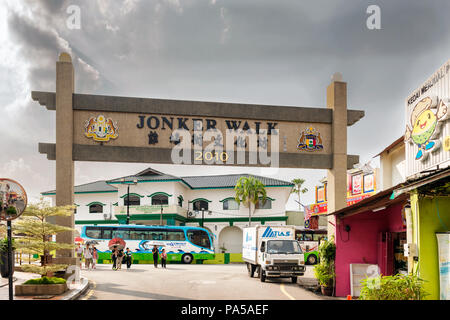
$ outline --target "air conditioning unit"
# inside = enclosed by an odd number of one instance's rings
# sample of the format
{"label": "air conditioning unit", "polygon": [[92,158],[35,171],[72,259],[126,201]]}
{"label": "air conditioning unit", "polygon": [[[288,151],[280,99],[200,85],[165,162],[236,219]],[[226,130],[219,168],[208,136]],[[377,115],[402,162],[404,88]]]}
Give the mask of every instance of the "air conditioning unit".
{"label": "air conditioning unit", "polygon": [[191,211],[188,211],[187,214],[188,217],[191,218],[195,217],[196,215],[196,213]]}

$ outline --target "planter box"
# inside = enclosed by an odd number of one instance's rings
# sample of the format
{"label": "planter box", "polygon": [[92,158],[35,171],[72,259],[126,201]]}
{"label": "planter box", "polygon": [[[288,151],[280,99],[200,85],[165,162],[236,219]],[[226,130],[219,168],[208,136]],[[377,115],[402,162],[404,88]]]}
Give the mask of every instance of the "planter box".
{"label": "planter box", "polygon": [[31,284],[15,285],[15,296],[27,296],[48,295],[58,295],[62,294],[68,290],[66,282],[65,284]]}

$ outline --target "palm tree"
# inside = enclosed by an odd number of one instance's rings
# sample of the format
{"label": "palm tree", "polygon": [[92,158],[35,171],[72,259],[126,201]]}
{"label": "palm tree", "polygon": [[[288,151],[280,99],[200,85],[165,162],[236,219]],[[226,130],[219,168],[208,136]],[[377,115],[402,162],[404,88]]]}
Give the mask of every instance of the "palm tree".
{"label": "palm tree", "polygon": [[255,178],[250,176],[251,177],[241,177],[237,182],[235,188],[236,196],[235,194],[235,199],[238,204],[242,203],[249,208],[249,226],[251,226],[251,208],[253,203],[256,208],[256,204],[260,201],[260,197],[264,204],[267,197],[265,187],[263,183],[259,180]]}
{"label": "palm tree", "polygon": [[291,181],[294,185],[293,189],[291,190],[291,194],[295,193],[298,197],[299,209],[299,211],[303,211],[301,209],[302,207],[300,199],[300,195],[305,193],[309,190],[306,188],[302,188],[302,186],[305,182],[305,180],[300,178],[296,178]]}

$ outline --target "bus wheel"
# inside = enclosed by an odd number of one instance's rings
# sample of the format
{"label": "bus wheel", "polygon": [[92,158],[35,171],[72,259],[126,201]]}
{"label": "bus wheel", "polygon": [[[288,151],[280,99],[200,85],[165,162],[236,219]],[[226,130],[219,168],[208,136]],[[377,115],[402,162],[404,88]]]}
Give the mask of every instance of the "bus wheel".
{"label": "bus wheel", "polygon": [[312,254],[308,256],[307,260],[308,264],[313,265],[315,265],[317,262],[317,257],[313,254]]}
{"label": "bus wheel", "polygon": [[182,262],[185,264],[191,264],[193,260],[193,256],[190,254],[184,254],[182,257]]}

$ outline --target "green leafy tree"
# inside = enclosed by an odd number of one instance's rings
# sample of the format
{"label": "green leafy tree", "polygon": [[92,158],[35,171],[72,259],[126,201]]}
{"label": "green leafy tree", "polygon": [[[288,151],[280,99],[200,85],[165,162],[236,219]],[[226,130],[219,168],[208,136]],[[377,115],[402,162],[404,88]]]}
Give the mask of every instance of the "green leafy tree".
{"label": "green leafy tree", "polygon": [[294,185],[293,189],[291,190],[291,194],[297,194],[299,205],[299,211],[302,211],[301,198],[301,194],[308,192],[308,189],[306,187],[302,187],[305,182],[305,180],[300,178],[296,178],[291,181]]}
{"label": "green leafy tree", "polygon": [[[43,256],[48,256],[51,251],[56,250],[72,249],[76,246],[74,244],[58,243],[51,240],[53,235],[63,232],[72,231],[72,228],[61,226],[48,222],[47,219],[51,217],[62,217],[72,215],[75,206],[51,206],[41,198],[40,203],[28,205],[21,217],[14,222],[13,227],[13,231],[16,237],[16,246],[24,252],[31,254],[37,254]],[[45,258],[40,265],[29,264],[21,265],[24,271],[36,273],[45,276],[47,273],[65,269],[68,265],[56,264],[48,264]]]}
{"label": "green leafy tree", "polygon": [[238,204],[243,203],[249,210],[249,226],[251,225],[252,203],[254,208],[256,205],[259,202],[260,198],[264,204],[267,199],[267,196],[264,184],[259,180],[255,178],[250,176],[251,177],[241,177],[237,182],[235,189],[235,199]]}

